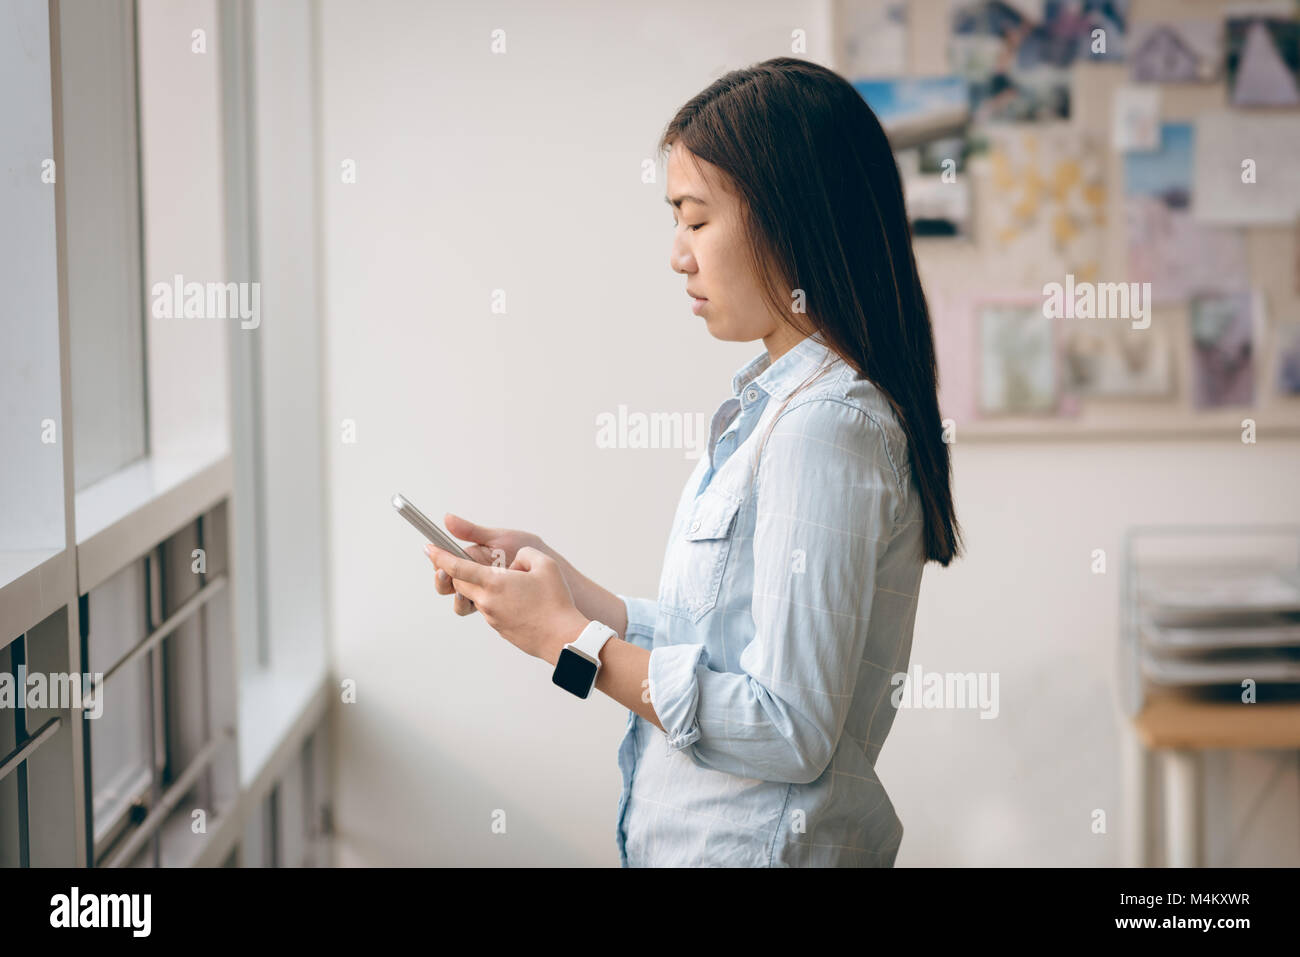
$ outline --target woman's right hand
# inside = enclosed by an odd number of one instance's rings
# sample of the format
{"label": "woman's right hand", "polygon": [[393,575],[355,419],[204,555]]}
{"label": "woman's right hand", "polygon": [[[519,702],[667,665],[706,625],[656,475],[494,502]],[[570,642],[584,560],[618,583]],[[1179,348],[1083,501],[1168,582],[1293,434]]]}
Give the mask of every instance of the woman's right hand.
{"label": "woman's right hand", "polygon": [[[518,550],[526,546],[537,549],[555,561],[579,611],[589,619],[598,620],[614,629],[622,638],[627,626],[626,608],[622,599],[585,576],[535,534],[513,529],[490,528],[477,525],[451,513],[444,515],[445,528],[455,538],[465,543],[464,550],[475,560],[483,564],[498,564],[507,569],[513,564]],[[442,571],[436,573],[435,587],[441,595],[455,594],[453,583]],[[463,616],[471,614],[477,610],[468,599],[456,593],[454,607],[457,614]]]}
{"label": "woman's right hand", "polygon": [[[519,549],[528,546],[550,554],[549,550],[538,535],[518,530],[482,527],[449,512],[444,515],[444,527],[450,535],[464,543],[462,547],[474,560],[487,565],[497,565],[508,568],[512,565]],[[477,610],[470,601],[455,592],[451,579],[439,569],[435,577],[435,588],[441,595],[455,594],[454,605],[457,614],[463,616],[473,613]]]}

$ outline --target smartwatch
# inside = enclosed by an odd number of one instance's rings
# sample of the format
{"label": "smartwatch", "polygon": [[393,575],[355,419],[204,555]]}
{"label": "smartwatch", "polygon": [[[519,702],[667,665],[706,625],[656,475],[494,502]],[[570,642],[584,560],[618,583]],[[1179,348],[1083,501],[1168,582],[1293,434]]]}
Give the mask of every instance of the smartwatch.
{"label": "smartwatch", "polygon": [[602,623],[594,620],[589,622],[576,640],[563,646],[553,673],[553,683],[581,698],[587,698],[595,684],[601,664],[599,654],[604,645],[610,638],[617,637],[617,631]]}

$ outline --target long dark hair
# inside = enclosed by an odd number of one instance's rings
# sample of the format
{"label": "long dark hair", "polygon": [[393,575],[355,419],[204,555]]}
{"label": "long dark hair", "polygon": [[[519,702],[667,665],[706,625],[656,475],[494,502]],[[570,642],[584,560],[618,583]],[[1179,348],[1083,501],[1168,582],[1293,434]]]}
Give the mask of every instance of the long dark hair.
{"label": "long dark hair", "polygon": [[[907,436],[914,480],[922,498],[926,559],[947,566],[962,550],[952,497],[950,452],[943,438],[937,397],[938,375],[932,327],[913,252],[900,175],[882,125],[860,94],[841,76],[817,63],[781,56],[724,75],[684,105],[667,126],[658,145],[661,155],[676,145],[721,170],[739,196],[754,270],[774,316],[802,332],[819,331],[827,345],[879,389],[892,407]],[[791,315],[795,289],[803,290],[809,329],[799,329]]]}

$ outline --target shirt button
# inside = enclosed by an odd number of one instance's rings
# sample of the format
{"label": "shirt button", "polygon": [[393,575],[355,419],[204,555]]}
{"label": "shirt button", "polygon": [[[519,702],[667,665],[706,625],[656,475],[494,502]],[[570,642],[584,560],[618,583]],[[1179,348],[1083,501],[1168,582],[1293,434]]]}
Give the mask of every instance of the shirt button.
{"label": "shirt button", "polygon": [[746,398],[751,402],[755,401],[757,397],[757,390],[750,388],[746,393]]}
{"label": "shirt button", "polygon": [[695,532],[699,530],[701,522],[697,520],[692,524],[690,528],[691,532]]}

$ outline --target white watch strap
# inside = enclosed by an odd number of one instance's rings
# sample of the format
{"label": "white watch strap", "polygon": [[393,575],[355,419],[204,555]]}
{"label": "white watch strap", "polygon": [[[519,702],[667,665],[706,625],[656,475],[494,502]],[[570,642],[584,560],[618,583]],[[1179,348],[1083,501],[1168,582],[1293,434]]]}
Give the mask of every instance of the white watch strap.
{"label": "white watch strap", "polygon": [[604,645],[610,638],[617,637],[617,631],[598,621],[593,620],[586,626],[581,634],[571,643],[573,647],[591,659],[599,666],[600,662],[599,655]]}

